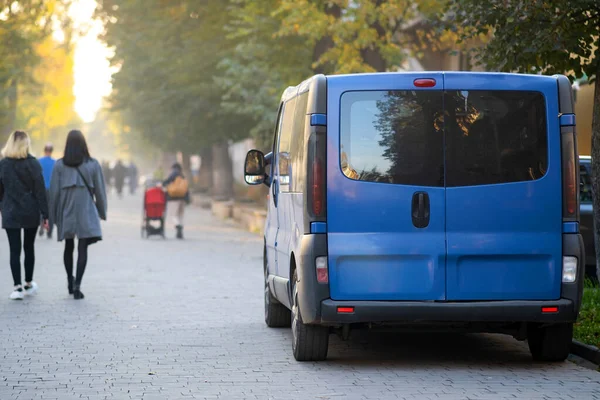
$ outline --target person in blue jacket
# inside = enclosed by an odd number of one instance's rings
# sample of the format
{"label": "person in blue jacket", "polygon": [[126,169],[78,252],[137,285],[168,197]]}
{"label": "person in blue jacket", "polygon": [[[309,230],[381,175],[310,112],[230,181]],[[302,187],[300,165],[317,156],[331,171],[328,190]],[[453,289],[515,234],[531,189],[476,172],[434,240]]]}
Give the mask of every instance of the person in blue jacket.
{"label": "person in blue jacket", "polygon": [[[52,143],[47,143],[44,148],[44,156],[38,159],[41,166],[47,195],[50,188],[51,177],[56,161],[52,156],[53,151],[53,147]],[[50,220],[47,227],[47,235],[48,239],[52,239],[53,228],[53,224]],[[39,235],[43,236],[45,230],[44,224],[42,223],[39,230]]]}

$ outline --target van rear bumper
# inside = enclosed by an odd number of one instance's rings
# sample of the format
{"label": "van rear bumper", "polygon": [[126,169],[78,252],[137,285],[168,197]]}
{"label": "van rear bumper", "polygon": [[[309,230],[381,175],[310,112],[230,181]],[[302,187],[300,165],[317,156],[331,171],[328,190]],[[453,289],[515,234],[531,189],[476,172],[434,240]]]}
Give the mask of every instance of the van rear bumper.
{"label": "van rear bumper", "polygon": [[[321,325],[334,325],[359,323],[446,322],[531,322],[552,323],[575,322],[577,315],[572,301],[568,299],[562,299],[554,301],[487,301],[465,302],[424,302],[402,301],[336,301],[328,299],[321,302]],[[338,313],[338,307],[354,307],[354,313]],[[542,313],[542,307],[557,307],[559,312],[551,313]]]}

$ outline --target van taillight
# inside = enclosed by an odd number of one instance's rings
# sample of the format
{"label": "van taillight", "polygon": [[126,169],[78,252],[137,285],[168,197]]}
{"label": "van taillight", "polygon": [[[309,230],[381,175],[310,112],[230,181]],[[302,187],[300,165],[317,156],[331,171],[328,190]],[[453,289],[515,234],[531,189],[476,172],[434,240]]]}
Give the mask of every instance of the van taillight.
{"label": "van taillight", "polygon": [[577,178],[575,144],[574,133],[570,132],[562,134],[562,163],[563,185],[563,218],[577,218],[577,199],[578,191]]}
{"label": "van taillight", "polygon": [[313,162],[312,171],[312,204],[313,212],[315,217],[320,217],[323,215],[324,201],[324,171],[323,167],[322,162],[319,158],[315,158]]}

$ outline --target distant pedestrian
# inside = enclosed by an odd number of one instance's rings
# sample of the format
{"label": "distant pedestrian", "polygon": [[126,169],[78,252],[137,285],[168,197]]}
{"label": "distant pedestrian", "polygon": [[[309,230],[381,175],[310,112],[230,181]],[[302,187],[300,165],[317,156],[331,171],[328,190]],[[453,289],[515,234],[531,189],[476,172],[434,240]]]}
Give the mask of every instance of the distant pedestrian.
{"label": "distant pedestrian", "polygon": [[[40,164],[42,168],[46,191],[47,196],[50,186],[51,176],[56,160],[52,156],[53,151],[53,147],[52,143],[47,143],[44,148],[44,156],[39,159]],[[43,236],[45,230],[49,239],[52,237],[53,227],[53,223],[50,221],[46,230],[43,220],[39,231],[40,236]]]}
{"label": "distant pedestrian", "polygon": [[[83,299],[84,296],[80,289],[83,276],[87,265],[88,251],[88,246],[102,239],[100,219],[106,220],[107,205],[105,183],[100,164],[90,156],[84,136],[80,131],[74,130],[68,133],[64,154],[64,158],[57,161],[52,175],[50,191],[50,215],[57,227],[59,241],[65,240],[64,263],[68,281],[68,292],[74,295],[74,299]],[[78,252],[76,276],[73,276],[73,256],[76,237],[78,241]]]}
{"label": "distant pedestrian", "polygon": [[188,188],[188,182],[183,174],[181,165],[178,162],[172,165],[172,170],[169,176],[163,183],[163,187],[166,188],[168,201],[175,202],[177,203],[177,207],[175,216],[176,238],[179,239],[183,239],[184,215],[185,207],[190,201],[190,196]]}
{"label": "distant pedestrian", "polygon": [[136,191],[138,183],[138,170],[133,160],[130,164],[128,171],[129,181],[130,195],[134,195]]}
{"label": "distant pedestrian", "polygon": [[[25,294],[30,295],[37,293],[38,287],[33,280],[35,260],[34,244],[41,214],[46,226],[48,218],[48,206],[42,168],[38,160],[29,154],[30,140],[26,132],[16,131],[9,138],[2,152],[3,158],[0,162],[0,193],[2,217],[2,226],[6,231],[9,243],[10,253],[10,265],[14,283],[14,289],[9,298],[13,300],[22,300]],[[25,286],[22,286],[21,275],[21,246],[24,252]],[[22,242],[21,230],[25,231]]]}
{"label": "distant pedestrian", "polygon": [[110,187],[111,181],[111,169],[110,165],[108,161],[103,161],[101,166],[105,181],[105,183],[106,187]]}
{"label": "distant pedestrian", "polygon": [[112,171],[112,174],[114,179],[114,183],[117,193],[121,198],[123,189],[127,172],[127,168],[123,164],[121,160],[118,160]]}

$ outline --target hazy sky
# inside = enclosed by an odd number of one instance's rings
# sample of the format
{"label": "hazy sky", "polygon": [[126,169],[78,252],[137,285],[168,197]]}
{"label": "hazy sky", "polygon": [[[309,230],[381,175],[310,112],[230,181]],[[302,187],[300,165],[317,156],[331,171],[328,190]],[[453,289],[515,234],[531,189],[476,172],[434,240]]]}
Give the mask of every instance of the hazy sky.
{"label": "hazy sky", "polygon": [[86,27],[87,34],[77,39],[74,57],[74,93],[76,97],[75,110],[86,123],[93,120],[102,103],[102,97],[107,95],[111,92],[110,78],[111,72],[107,58],[111,53],[97,37],[102,31],[102,24],[91,19],[96,6],[96,0],[76,0],[71,7],[70,12],[77,26]]}

